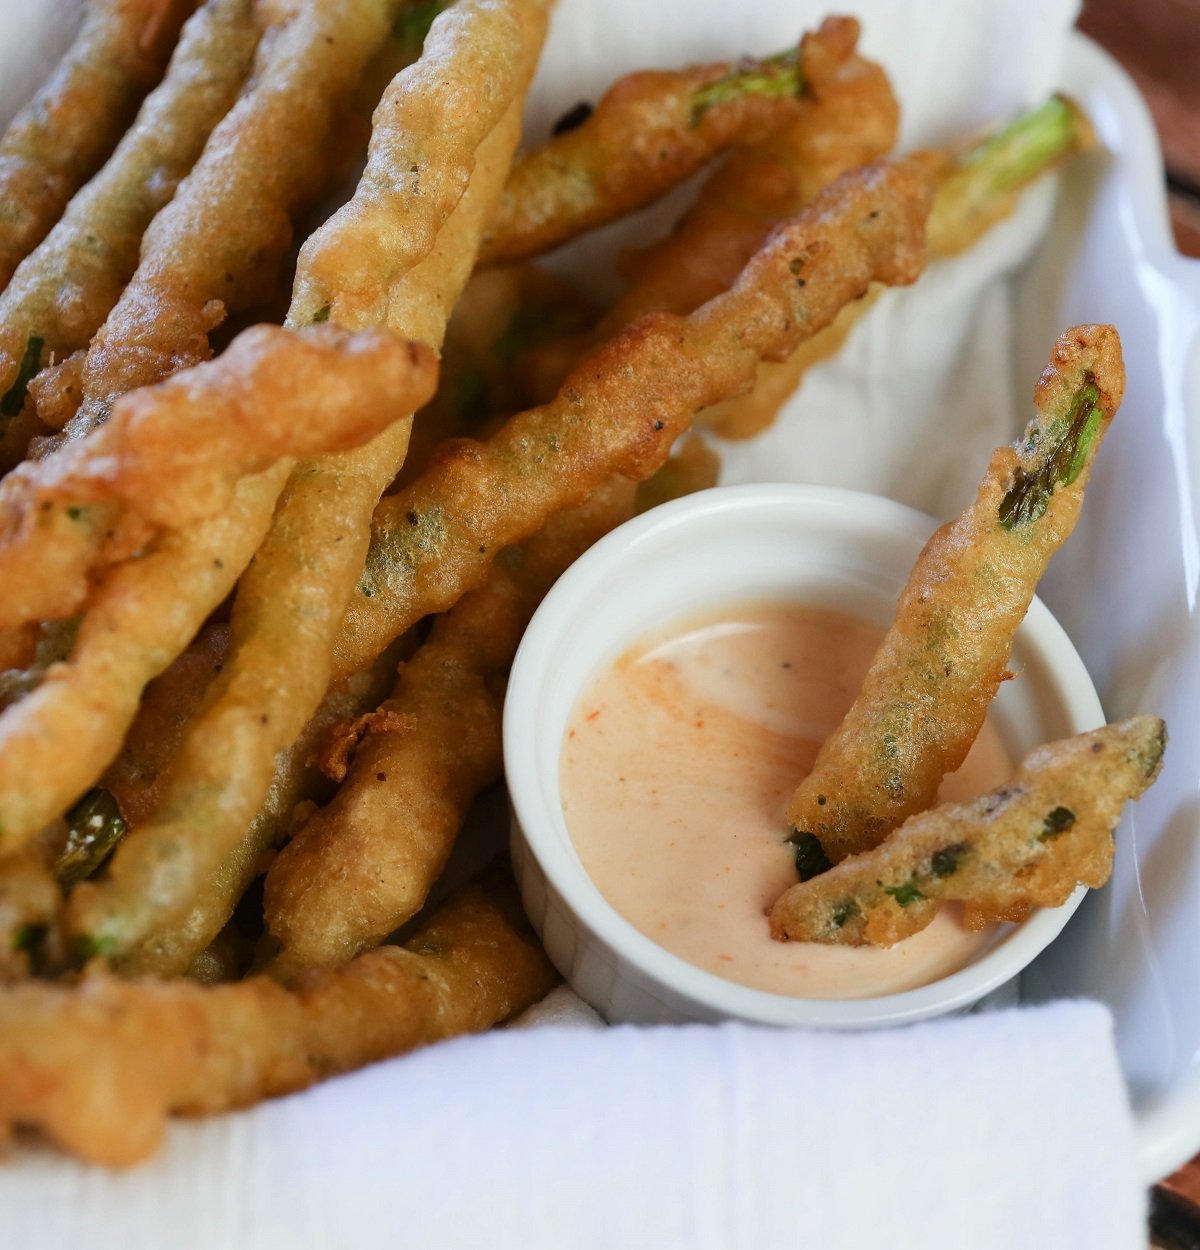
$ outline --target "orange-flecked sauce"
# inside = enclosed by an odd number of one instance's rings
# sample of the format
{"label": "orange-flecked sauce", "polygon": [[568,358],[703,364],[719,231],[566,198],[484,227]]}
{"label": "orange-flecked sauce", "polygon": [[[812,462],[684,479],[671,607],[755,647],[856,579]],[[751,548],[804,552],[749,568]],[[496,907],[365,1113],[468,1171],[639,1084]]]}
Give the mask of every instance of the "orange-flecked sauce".
{"label": "orange-flecked sauce", "polygon": [[[994,940],[992,932],[972,933],[960,926],[958,908],[946,905],[926,930],[886,950],[772,941],[764,911],[797,877],[785,814],[789,797],[850,705],[882,635],[877,627],[839,613],[772,601],[741,604],[685,620],[641,640],[587,687],[568,724],[561,763],[561,794],[567,826],[585,868],[608,902],[640,931],[694,965],[746,986],[794,996],[827,999],[866,998],[925,985],[963,966]],[[1012,773],[1011,761],[997,731],[987,723],[962,768],[944,781],[940,797],[965,800],[998,785]]]}

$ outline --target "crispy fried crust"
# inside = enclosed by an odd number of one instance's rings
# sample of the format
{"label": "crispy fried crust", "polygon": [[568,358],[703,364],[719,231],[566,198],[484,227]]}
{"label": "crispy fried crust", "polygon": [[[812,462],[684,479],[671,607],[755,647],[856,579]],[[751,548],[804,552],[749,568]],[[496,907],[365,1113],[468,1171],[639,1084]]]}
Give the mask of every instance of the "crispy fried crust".
{"label": "crispy fried crust", "polygon": [[98,0],[90,5],[76,39],[45,86],[16,117],[0,141],[0,199],[6,210],[0,223],[0,289],[6,286],[19,262],[46,235],[75,191],[98,169],[126,129],[143,94],[161,75],[184,19],[195,6],[195,0]]}
{"label": "crispy fried crust", "polygon": [[[81,794],[110,762],[136,710],[141,690],[182,652],[210,612],[227,596],[259,546],[289,472],[285,463],[239,483],[229,510],[184,531],[167,533],[139,558],[111,567],[91,594],[74,651],[39,688],[0,716],[0,828],[10,840],[21,841]],[[526,0],[510,15],[499,0],[459,3],[441,41],[433,40],[419,64],[398,76],[377,113],[365,198],[381,233],[375,244],[388,250],[388,290],[395,295],[396,320],[402,312],[422,338],[452,303],[453,286],[442,287],[445,275],[470,266],[470,253],[461,249],[461,233],[435,249],[422,243],[445,232],[444,201],[426,196],[380,198],[374,187],[387,182],[390,170],[412,152],[409,109],[420,119],[433,106],[412,96],[431,90],[450,97],[447,108],[462,102],[455,88],[459,57],[477,58],[471,15],[477,8],[497,26],[528,42],[544,19],[545,3]],[[469,135],[427,125],[424,133],[447,164],[461,161],[468,172],[476,155]],[[330,270],[341,245],[327,224],[302,253],[298,289],[311,290],[304,267],[310,262]],[[408,424],[398,422],[388,434],[397,444],[385,449],[394,461],[402,457]],[[499,110],[494,101],[492,114],[468,111],[477,135]],[[306,326],[314,316],[294,306],[292,321]],[[398,215],[392,221],[376,221],[382,204]],[[465,211],[456,230],[467,232],[474,209]],[[366,493],[363,481],[348,480],[346,487]],[[504,124],[515,128],[518,118],[512,109]],[[356,222],[359,214],[344,209],[340,215]],[[388,465],[382,460],[373,471],[383,476]]]}
{"label": "crispy fried crust", "polygon": [[262,471],[281,458],[357,446],[393,422],[397,414],[427,400],[436,386],[437,362],[432,348],[381,332],[350,333],[322,324],[300,333],[263,325],[244,332],[220,359],[176,376],[155,388],[140,389],[119,400],[111,420],[88,441],[68,444],[46,460],[25,463],[6,478],[0,493],[0,579],[13,588],[0,607],[0,628],[65,617],[82,605],[97,567],[123,558],[146,545],[157,528],[180,528],[213,515],[228,503],[238,479]]}
{"label": "crispy fried crust", "polygon": [[797,836],[815,835],[831,862],[878,845],[890,831],[932,802],[943,777],[961,765],[982,724],[989,703],[1007,674],[1012,642],[1050,558],[1071,533],[1082,504],[1091,462],[1119,405],[1125,384],[1119,339],[1112,326],[1078,326],[1061,335],[1034,394],[1037,414],[1019,445],[996,449],[974,501],[959,518],[936,531],[920,554],[898,602],[895,620],[880,646],[854,705],[825,744],[789,806],[788,819]]}
{"label": "crispy fried crust", "polygon": [[[369,667],[330,689],[295,741],[277,756],[266,797],[244,834],[210,877],[195,883],[186,914],[168,927],[156,928],[143,942],[122,955],[122,967],[134,975],[193,975],[205,951],[230,927],[232,911],[256,877],[261,876],[271,852],[312,800],[327,797],[327,783],[309,763],[336,722],[360,715],[386,698],[401,654],[412,650],[404,638]],[[167,767],[165,779],[129,813],[133,825],[150,817],[162,801],[171,763],[176,757],[181,736],[177,734],[160,758]],[[150,732],[142,720],[146,702],[126,741],[123,757],[141,732]]]}
{"label": "crispy fried crust", "polygon": [[293,215],[322,190],[333,163],[330,153],[333,122],[347,105],[368,62],[385,41],[398,0],[326,0],[316,5],[291,2],[270,9],[274,19],[259,43],[248,88],[214,130],[199,161],[145,233],[139,267],[89,347],[82,373],[82,403],[65,428],[68,438],[82,437],[106,419],[117,397],[210,356],[209,334],[229,312],[249,306],[273,286],[276,267],[291,241]]}
{"label": "crispy fried crust", "polygon": [[630,288],[605,316],[599,332],[605,338],[644,313],[659,310],[686,314],[728,288],[777,223],[803,210],[819,192],[843,174],[884,156],[894,144],[898,125],[898,105],[883,69],[855,54],[860,24],[849,18],[827,18],[818,31],[804,35],[800,47],[806,87],[797,115],[758,143],[734,150],[702,187],[695,203],[668,237],[634,254],[624,267],[630,278]]}
{"label": "crispy fried crust", "polygon": [[[253,0],[214,0],[202,6],[185,26],[164,79],[146,99],[137,118],[101,171],[72,199],[59,223],[21,265],[0,299],[0,395],[10,388],[30,339],[40,340],[42,361],[70,359],[55,366],[56,384],[45,381],[34,399],[43,413],[75,410],[81,391],[81,359],[70,355],[86,347],[137,267],[141,238],[152,218],[169,200],[198,157],[209,134],[234,101],[252,61],[259,33]],[[0,464],[7,468],[20,459],[36,426],[29,425],[23,440],[6,427],[0,433]]]}
{"label": "crispy fried crust", "polygon": [[898,165],[873,167],[843,177],[803,215],[780,226],[745,269],[734,288],[685,318],[657,313],[638,320],[571,373],[554,402],[514,417],[487,443],[463,442],[404,490],[380,503],[366,570],[350,605],[337,652],[337,672],[348,673],[368,662],[395,635],[428,612],[444,610],[481,579],[496,551],[530,536],[556,511],[578,504],[614,472],[641,479],[657,470],[698,409],[750,386],[758,359],[783,355],[830,320],[842,305],[864,293],[872,281],[911,282],[921,268],[929,186],[918,169]]}
{"label": "crispy fried crust", "polygon": [[322,1078],[412,1050],[442,1038],[482,1030],[537,1001],[554,984],[555,973],[532,938],[509,885],[469,888],[443,906],[406,945],[369,952],[340,970],[312,972],[291,992],[263,976],[231,985],[204,986],[188,981],[130,983],[96,972],[74,987],[32,983],[0,989],[0,1132],[21,1125],[35,1126],[64,1148],[95,1162],[125,1166],[149,1155],[158,1144],[168,1114],[209,1114],[303,1088]]}
{"label": "crispy fried crust", "polygon": [[[105,882],[80,886],[71,899],[68,918],[76,935],[100,944],[114,957],[145,944],[188,912],[195,894],[243,840],[270,783],[276,755],[300,733],[331,681],[331,644],[366,553],[372,509],[403,460],[410,426],[407,416],[357,452],[301,463],[282,497],[270,531],[239,587],[233,610],[231,656],[209,703],[184,740],[161,810],[122,847]],[[459,57],[474,60],[481,44],[492,47],[491,75],[471,119],[475,131],[441,139],[447,170],[459,159],[468,171],[468,189],[443,225],[433,247],[413,269],[387,283],[396,303],[371,306],[390,323],[440,343],[448,312],[469,275],[483,219],[492,207],[516,145],[519,113],[545,31],[545,0],[469,0],[435,21],[421,61],[399,77],[411,79],[418,116],[430,105],[422,93],[431,80],[443,94],[463,77]],[[393,163],[396,155],[372,141],[375,165]],[[329,256],[319,245],[307,253],[307,263],[321,267]],[[410,221],[423,218],[437,202],[408,207]],[[405,151],[411,151],[412,135],[399,131]],[[450,92],[454,109],[462,106],[459,88]],[[375,188],[379,168],[360,185]],[[360,219],[352,212],[341,218],[350,224]],[[407,96],[396,93],[400,113]],[[479,148],[468,147],[473,132]]]}
{"label": "crispy fried crust", "polygon": [[206,618],[221,604],[263,539],[289,468],[285,462],[256,477],[241,479],[227,509],[185,531],[168,531],[136,560],[114,565],[101,576],[68,657],[48,669],[40,685],[0,713],[0,852],[9,853],[80,796],[112,761],[137,710],[142,689],[187,647]]}
{"label": "crispy fried crust", "polygon": [[1165,726],[1157,717],[1141,716],[1094,731],[1037,748],[1004,786],[971,802],[947,804],[911,817],[877,848],[850,857],[821,875],[791,887],[774,905],[770,914],[772,936],[784,940],[888,946],[919,931],[932,920],[940,901],[965,901],[969,926],[978,927],[990,922],[1022,919],[1033,907],[1062,905],[1079,884],[1099,889],[1110,876],[1114,848],[1112,835],[1124,804],[1142,794],[1158,775],[1165,745]]}
{"label": "crispy fried crust", "polygon": [[795,51],[762,61],[723,62],[680,70],[641,71],[618,80],[580,124],[559,131],[546,143],[522,156],[515,164],[481,250],[482,265],[525,259],[656,200],[731,145],[753,143],[804,112],[803,99],[808,93],[807,64]]}
{"label": "crispy fried crust", "polygon": [[[938,181],[927,229],[927,244],[930,261],[951,256],[973,245],[985,232],[1012,213],[1027,185],[1072,155],[1095,145],[1090,122],[1071,101],[1057,95],[1002,130],[959,151],[922,151],[913,155]],[[785,362],[763,364],[753,391],[714,407],[703,415],[702,424],[726,438],[749,438],[771,425],[784,403],[797,391],[808,368],[838,353],[848,334],[873,301],[873,297],[845,309],[829,328],[799,347]]]}
{"label": "crispy fried crust", "polygon": [[543,40],[550,0],[461,0],[436,18],[420,59],[390,85],[375,113],[368,163],[354,197],[306,242],[300,257],[291,316],[303,324],[323,313],[344,326],[390,323],[392,318],[407,316],[405,280],[410,270],[432,252],[442,225],[465,192],[471,175],[474,152],[483,136],[497,124],[512,98],[513,84],[526,74],[529,50]]}
{"label": "crispy fried crust", "polygon": [[397,730],[371,734],[359,746],[349,775],[330,804],[316,812],[275,860],[267,876],[264,903],[268,929],[282,947],[275,971],[338,964],[382,940],[417,912],[442,869],[474,797],[500,775],[503,680],[528,619],[550,586],[572,561],[603,534],[633,514],[634,484],[614,478],[581,507],[555,516],[524,547],[503,553],[483,583],[436,623],[428,640],[403,668],[386,710],[406,722]]}

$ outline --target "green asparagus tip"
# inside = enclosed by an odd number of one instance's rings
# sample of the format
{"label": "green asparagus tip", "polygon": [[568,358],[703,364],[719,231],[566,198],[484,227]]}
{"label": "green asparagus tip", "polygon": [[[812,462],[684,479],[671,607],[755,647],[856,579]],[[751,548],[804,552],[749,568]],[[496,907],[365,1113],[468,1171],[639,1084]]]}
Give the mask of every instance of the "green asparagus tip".
{"label": "green asparagus tip", "polygon": [[1039,466],[1033,471],[1018,469],[1013,485],[1002,500],[998,514],[1000,523],[1007,531],[1035,521],[1044,515],[1056,487],[1071,485],[1091,459],[1106,417],[1098,387],[1089,372],[1076,394],[1067,417],[1061,424],[1061,430],[1041,456]]}
{"label": "green asparagus tip", "polygon": [[709,109],[744,95],[756,94],[771,98],[803,97],[806,85],[799,48],[793,48],[758,61],[743,62],[719,78],[694,92],[689,122],[691,129],[697,127]]}
{"label": "green asparagus tip", "polygon": [[815,834],[795,830],[790,839],[793,845],[796,868],[801,881],[807,881],[830,869],[832,865],[820,841]]}
{"label": "green asparagus tip", "polygon": [[1018,189],[1083,142],[1091,131],[1079,109],[1066,96],[1054,95],[1039,107],[1021,116],[1007,126],[967,150],[955,161],[954,172],[969,172],[985,178],[987,192],[995,194]]}
{"label": "green asparagus tip", "polygon": [[108,958],[116,952],[116,944],[113,939],[86,935],[78,935],[73,942],[74,952],[81,961],[86,962],[96,958]]}
{"label": "green asparagus tip", "polygon": [[418,54],[428,34],[433,22],[445,6],[445,0],[425,0],[425,2],[412,3],[406,6],[396,18],[395,33],[398,38],[411,48],[414,55]]}
{"label": "green asparagus tip", "polygon": [[98,786],[85,794],[67,813],[68,836],[65,847],[54,866],[54,875],[65,890],[96,872],[124,836],[128,827],[113,795]]}
{"label": "green asparagus tip", "polygon": [[29,382],[37,375],[40,367],[41,353],[44,341],[41,337],[29,336],[17,375],[13,384],[0,400],[0,416],[11,417],[18,415],[24,405]]}

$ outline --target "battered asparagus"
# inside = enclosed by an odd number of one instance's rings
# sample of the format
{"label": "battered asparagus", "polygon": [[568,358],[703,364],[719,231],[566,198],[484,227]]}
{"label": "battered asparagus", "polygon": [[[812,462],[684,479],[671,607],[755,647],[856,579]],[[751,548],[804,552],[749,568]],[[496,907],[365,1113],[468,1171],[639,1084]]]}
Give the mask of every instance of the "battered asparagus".
{"label": "battered asparagus", "polygon": [[897,605],[896,618],[873,661],[858,698],[837,730],[825,742],[812,770],[796,791],[787,815],[809,870],[821,871],[821,851],[832,863],[877,845],[906,818],[931,805],[943,777],[962,763],[982,724],[988,705],[1007,673],[1012,641],[1050,558],[1071,533],[1081,507],[1091,464],[1121,399],[1125,383],[1119,339],[1111,326],[1078,326],[1062,334],[1035,391],[1036,414],[1020,443],[995,450],[976,498],[961,516],[936,532],[920,554]]}
{"label": "battered asparagus", "polygon": [[78,35],[48,82],[14,120],[0,140],[0,289],[6,286],[17,264],[46,234],[76,189],[97,170],[126,128],[141,96],[162,72],[181,25],[196,0],[92,0]]}
{"label": "battered asparagus", "polygon": [[482,578],[495,552],[535,533],[552,513],[577,504],[614,473],[644,479],[658,469],[699,408],[748,387],[759,359],[781,356],[831,320],[841,306],[865,292],[872,281],[910,282],[920,270],[929,187],[921,172],[910,166],[872,166],[843,178],[814,203],[809,213],[783,223],[730,289],[687,317],[655,314],[639,319],[570,374],[554,402],[516,416],[485,444],[463,441],[408,488],[384,500],[376,513],[370,556],[347,613],[336,655],[339,674],[361,668],[393,637],[423,615],[449,607]]}
{"label": "battered asparagus", "polygon": [[[137,266],[140,241],[152,217],[168,202],[202,150],[208,135],[233,103],[250,65],[260,32],[252,0],[209,0],[187,23],[163,80],[145,100],[133,124],[103,168],[72,200],[48,236],[25,258],[0,298],[0,392],[8,392],[0,410],[13,402],[19,412],[25,385],[13,386],[14,372],[23,352],[27,361],[35,341],[43,358],[62,360],[88,344]],[[29,420],[21,438],[10,424],[0,430],[0,468],[10,467],[24,455],[31,436],[42,428]],[[66,367],[78,374],[78,359]]]}
{"label": "battered asparagus", "polygon": [[[1012,213],[1025,187],[1075,153],[1089,148],[1095,142],[1091,125],[1076,105],[1065,97],[1056,96],[995,134],[959,151],[923,151],[913,155],[935,176],[937,187],[927,227],[926,241],[930,261],[949,257],[971,246],[989,230]],[[874,295],[845,309],[830,327],[800,346],[785,362],[760,365],[755,386],[748,394],[709,409],[700,417],[700,423],[727,438],[750,438],[770,425],[786,401],[797,391],[808,368],[836,354],[851,331],[873,302]]]}
{"label": "battered asparagus", "polygon": [[1080,883],[1098,889],[1110,876],[1113,853],[1112,834],[1124,804],[1142,794],[1158,775],[1165,745],[1165,725],[1155,716],[1141,716],[1041,747],[1028,756],[1012,779],[1000,788],[968,803],[949,803],[911,817],[879,847],[848,858],[820,876],[791,887],[771,908],[772,936],[786,940],[889,946],[928,925],[942,901],[965,900],[971,928],[995,921],[1021,919],[1033,906],[1060,906]]}
{"label": "battered asparagus", "polygon": [[546,144],[526,154],[515,165],[481,251],[481,264],[514,261],[552,248],[571,237],[648,204],[698,170],[709,159],[733,143],[753,143],[796,114],[806,83],[798,48],[760,60],[700,66],[680,71],[645,71],[624,77],[576,124],[564,124]]}

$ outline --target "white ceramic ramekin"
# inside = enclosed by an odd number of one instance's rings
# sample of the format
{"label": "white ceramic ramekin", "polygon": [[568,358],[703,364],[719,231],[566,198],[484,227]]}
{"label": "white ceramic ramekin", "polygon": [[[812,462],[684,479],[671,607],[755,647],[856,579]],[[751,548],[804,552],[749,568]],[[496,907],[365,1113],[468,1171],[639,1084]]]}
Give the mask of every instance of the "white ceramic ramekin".
{"label": "white ceramic ramekin", "polygon": [[[612,532],[568,570],[536,613],[519,650],[511,675],[504,717],[505,768],[513,810],[512,854],[525,906],[551,958],[578,994],[610,1021],[665,1022],[734,1018],[778,1025],[857,1029],[898,1024],[963,1009],[1015,976],[1057,935],[1084,893],[1080,889],[1064,907],[1037,911],[1021,925],[1006,927],[971,964],[929,985],[895,994],[847,1001],[801,999],[743,987],[693,966],[655,944],[620,916],[594,886],[573,847],[563,815],[559,790],[560,750],[571,709],[589,679],[646,631],[697,610],[749,599],[782,598],[840,610],[886,625],[892,617],[895,599],[934,522],[912,509],[882,498],[837,489],[792,485],[753,485],[704,491],[655,510]],[[1004,683],[994,709],[997,725],[1015,760],[1045,741],[1098,727],[1105,719],[1089,676],[1069,640],[1042,604],[1035,600],[1016,638],[1012,665],[1020,679]]]}

